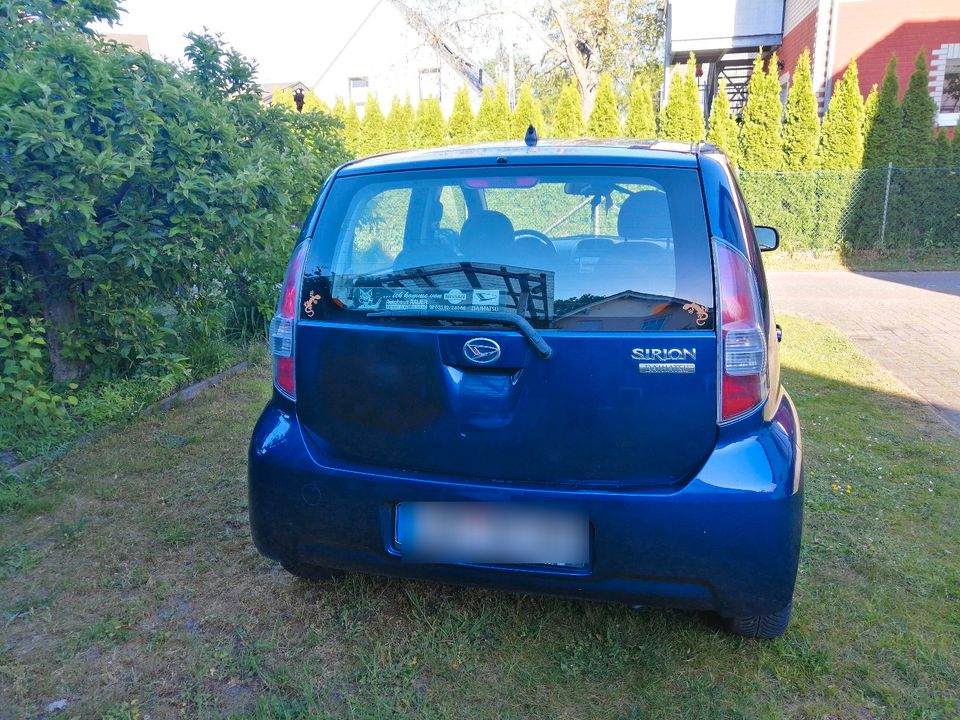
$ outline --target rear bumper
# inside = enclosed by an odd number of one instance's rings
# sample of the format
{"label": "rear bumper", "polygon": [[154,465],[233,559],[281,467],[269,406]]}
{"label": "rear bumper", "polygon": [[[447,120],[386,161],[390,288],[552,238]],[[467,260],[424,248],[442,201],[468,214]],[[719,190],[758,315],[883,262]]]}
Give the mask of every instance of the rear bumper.
{"label": "rear bumper", "polygon": [[[784,392],[772,420],[755,426],[749,434],[723,439],[693,480],[678,488],[657,491],[575,490],[457,481],[411,473],[373,471],[319,455],[314,446],[307,446],[296,417],[276,401],[267,405],[255,428],[249,454],[249,507],[253,539],[260,552],[274,560],[313,563],[346,570],[474,585],[525,592],[717,611],[728,617],[774,612],[784,607],[792,597],[798,561],[802,521],[802,470],[799,425],[790,399]],[[588,513],[592,534],[590,567],[585,570],[424,565],[404,562],[394,544],[394,513],[398,501],[548,502]]]}

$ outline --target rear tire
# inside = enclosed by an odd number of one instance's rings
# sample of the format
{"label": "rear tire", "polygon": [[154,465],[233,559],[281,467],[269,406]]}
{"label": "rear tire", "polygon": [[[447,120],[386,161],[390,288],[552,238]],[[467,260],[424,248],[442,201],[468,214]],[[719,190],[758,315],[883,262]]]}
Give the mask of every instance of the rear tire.
{"label": "rear tire", "polygon": [[792,601],[785,608],[773,613],[753,616],[726,618],[724,620],[727,631],[733,634],[745,637],[768,639],[784,636],[790,620],[792,611]]}
{"label": "rear tire", "polygon": [[296,562],[281,561],[281,565],[286,571],[295,576],[309,582],[317,582],[339,578],[345,576],[347,572],[340,570],[323,566]]}

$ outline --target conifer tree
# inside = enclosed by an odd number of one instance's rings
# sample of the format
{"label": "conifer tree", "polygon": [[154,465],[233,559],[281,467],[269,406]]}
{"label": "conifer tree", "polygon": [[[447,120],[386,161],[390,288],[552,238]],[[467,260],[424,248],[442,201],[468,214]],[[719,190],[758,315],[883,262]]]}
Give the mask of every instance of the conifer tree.
{"label": "conifer tree", "polygon": [[960,118],[958,118],[957,124],[954,130],[954,134],[952,143],[953,147],[954,164],[960,166]]}
{"label": "conifer tree", "polygon": [[466,144],[474,141],[476,132],[475,120],[467,87],[464,85],[457,91],[454,101],[453,109],[448,121],[447,129],[449,141],[453,144]]}
{"label": "conifer tree", "polygon": [[631,86],[628,111],[625,128],[625,135],[630,138],[643,139],[654,139],[656,135],[656,120],[651,93],[641,76],[637,75],[634,79]]}
{"label": "conifer tree", "polygon": [[780,92],[779,81],[776,73],[777,55],[773,54],[769,61],[769,70],[765,71],[762,53],[758,53],[748,85],[747,101],[743,111],[740,135],[740,165],[744,170],[765,171],[779,170],[782,158],[782,108],[779,96]]}
{"label": "conifer tree", "polygon": [[346,113],[346,106],[341,96],[337,96],[334,104],[331,110],[331,114],[336,118],[342,122],[344,121]]}
{"label": "conifer tree", "polygon": [[901,107],[902,122],[898,140],[898,151],[894,159],[894,164],[899,167],[929,167],[934,163],[936,151],[936,141],[934,130],[937,107],[928,90],[929,76],[925,51],[921,50],[917,55],[914,72],[911,74]]}
{"label": "conifer tree", "polygon": [[937,134],[936,139],[936,151],[934,165],[938,167],[952,167],[955,165],[953,148],[953,144],[948,136],[946,128],[941,128]]}
{"label": "conifer tree", "polygon": [[877,168],[886,167],[888,163],[894,159],[898,151],[898,142],[902,119],[901,107],[898,100],[899,86],[896,70],[897,61],[895,55],[889,62],[880,89],[877,101],[877,108],[869,133],[865,139],[863,166],[867,168]]}
{"label": "conifer tree", "polygon": [[699,100],[699,93],[696,77],[696,60],[691,52],[686,65],[686,70],[684,75],[675,70],[666,106],[662,109],[659,120],[659,136],[665,139],[686,142],[698,142],[704,138],[705,127],[703,113]]}
{"label": "conifer tree", "polygon": [[559,138],[575,138],[583,135],[583,123],[580,94],[575,84],[572,80],[564,86],[560,94],[557,105],[552,130],[552,136]]}
{"label": "conifer tree", "polygon": [[866,138],[870,132],[877,112],[879,93],[878,84],[874,83],[871,88],[864,103],[863,132],[863,137]]}
{"label": "conifer tree", "polygon": [[798,58],[794,71],[786,105],[786,116],[783,131],[783,166],[785,170],[808,171],[816,169],[817,163],[816,153],[819,141],[820,125],[812,82],[809,51],[805,49]]}
{"label": "conifer tree", "polygon": [[362,131],[361,122],[354,102],[352,100],[344,112],[343,119],[344,127],[343,134],[345,147],[355,157],[361,155],[361,143]]}
{"label": "conifer tree", "polygon": [[420,101],[416,114],[416,127],[415,134],[417,147],[426,148],[438,147],[444,144],[446,130],[441,107],[438,99],[430,97]]}
{"label": "conifer tree", "polygon": [[403,150],[412,147],[413,115],[408,98],[406,104],[402,103],[398,97],[394,96],[385,124],[386,150]]}
{"label": "conifer tree", "polygon": [[717,92],[713,99],[710,115],[707,140],[725,153],[731,165],[737,168],[738,160],[738,128],[736,120],[731,116],[729,100],[726,89],[726,83],[725,79],[720,79]]}
{"label": "conifer tree", "polygon": [[370,95],[367,99],[365,106],[364,116],[361,123],[361,130],[359,142],[360,154],[364,156],[376,154],[384,151],[386,143],[385,126],[385,120],[376,96]]}
{"label": "conifer tree", "polygon": [[864,135],[861,129],[864,123],[864,110],[862,97],[859,90],[858,67],[855,59],[852,59],[840,80],[836,85],[823,121],[819,154],[819,166],[826,170],[850,170],[860,168],[863,160]]}
{"label": "conifer tree", "polygon": [[622,133],[612,76],[605,72],[600,74],[598,86],[593,108],[589,116],[587,131],[590,136],[597,138],[606,138],[619,137]]}
{"label": "conifer tree", "polygon": [[538,100],[533,95],[530,82],[525,82],[521,88],[512,118],[511,131],[511,139],[523,139],[529,126],[533,125],[537,130],[538,134],[545,134],[546,130],[544,118],[541,106]]}
{"label": "conifer tree", "polygon": [[501,80],[492,90],[488,87],[484,89],[484,95],[477,116],[477,140],[485,142],[508,139],[510,131],[511,113],[505,84]]}

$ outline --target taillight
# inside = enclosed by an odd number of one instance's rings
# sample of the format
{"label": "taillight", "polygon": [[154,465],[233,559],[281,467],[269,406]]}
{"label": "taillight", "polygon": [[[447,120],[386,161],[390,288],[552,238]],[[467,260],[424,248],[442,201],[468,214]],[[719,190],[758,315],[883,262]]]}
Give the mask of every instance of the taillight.
{"label": "taillight", "polygon": [[295,382],[294,335],[297,314],[300,280],[307,245],[304,241],[295,251],[288,265],[281,290],[277,311],[270,324],[269,339],[271,352],[273,356],[274,378],[275,387],[285,396],[292,400],[296,400]]}
{"label": "taillight", "polygon": [[767,398],[767,379],[766,368],[767,350],[761,315],[759,295],[753,271],[747,259],[737,250],[725,242],[717,240],[715,244],[719,287],[721,362],[720,406],[720,422],[730,421],[754,409]]}

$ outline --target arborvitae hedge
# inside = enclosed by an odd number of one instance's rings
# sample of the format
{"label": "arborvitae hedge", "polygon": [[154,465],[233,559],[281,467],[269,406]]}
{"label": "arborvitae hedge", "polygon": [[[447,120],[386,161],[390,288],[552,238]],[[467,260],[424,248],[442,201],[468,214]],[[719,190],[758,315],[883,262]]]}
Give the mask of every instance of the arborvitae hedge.
{"label": "arborvitae hedge", "polygon": [[936,151],[934,129],[937,107],[928,90],[929,77],[925,53],[922,49],[918,54],[915,63],[915,69],[911,76],[901,106],[902,122],[898,140],[898,150],[894,159],[895,167],[929,167],[934,164]]}
{"label": "arborvitae hedge", "polygon": [[415,138],[417,147],[428,148],[442,146],[445,140],[445,125],[441,107],[437,99],[432,97],[420,101],[416,113]]}
{"label": "arborvitae hedge", "polygon": [[609,73],[601,73],[593,108],[589,117],[587,131],[588,135],[597,138],[609,138],[618,137],[622,134],[620,121],[613,84],[613,79]]}
{"label": "arborvitae hedge", "polygon": [[476,124],[476,139],[481,142],[503,140],[509,137],[511,116],[505,83],[499,82],[492,91],[489,87],[484,89],[483,98],[478,112]]}
{"label": "arborvitae hedge", "polygon": [[879,91],[878,83],[874,83],[871,88],[864,103],[863,110],[863,138],[866,138],[870,132],[878,109]]}
{"label": "arborvitae hedge", "polygon": [[740,165],[743,170],[779,170],[782,158],[782,129],[781,124],[782,108],[779,97],[780,91],[779,81],[776,74],[777,56],[775,52],[769,60],[769,70],[765,71],[762,54],[758,54],[753,66],[753,71],[749,80],[747,101],[743,111],[740,137],[741,153]]}
{"label": "arborvitae hedge", "polygon": [[469,92],[466,86],[462,86],[457,92],[454,101],[453,109],[448,121],[447,130],[449,141],[453,144],[467,144],[474,141],[476,130],[476,124],[474,115],[472,110]]}
{"label": "arborvitae hedge", "polygon": [[386,133],[385,120],[377,98],[371,95],[367,100],[365,106],[364,116],[361,122],[361,132],[359,142],[359,154],[363,156],[377,154],[384,150],[386,142]]}
{"label": "arborvitae hedge", "polygon": [[863,167],[868,168],[886,167],[889,162],[893,161],[898,152],[899,136],[902,123],[902,113],[898,99],[899,83],[896,71],[897,60],[895,56],[890,59],[878,96],[877,107],[869,133],[865,138]]}
{"label": "arborvitae hedge", "polygon": [[528,81],[522,85],[516,104],[511,123],[511,139],[522,140],[529,126],[533,125],[537,130],[538,134],[545,135],[546,131],[545,121],[539,100],[533,97],[532,86]]}
{"label": "arborvitae hedge", "polygon": [[736,121],[731,114],[725,79],[720,79],[717,92],[713,99],[710,115],[707,141],[713,144],[725,153],[731,165],[737,167],[739,159],[738,126]]}
{"label": "arborvitae hedge", "polygon": [[580,94],[575,84],[572,80],[562,89],[558,102],[551,135],[558,138],[571,138],[580,137],[583,133],[583,123]]}
{"label": "arborvitae hedge", "polygon": [[408,99],[406,104],[402,103],[396,95],[391,102],[391,108],[387,116],[385,126],[385,150],[402,150],[411,146],[413,134],[413,112]]}
{"label": "arborvitae hedge", "polygon": [[860,168],[863,157],[863,135],[862,130],[864,113],[862,98],[859,91],[858,68],[855,60],[851,60],[841,79],[835,87],[822,126],[820,149],[820,167],[825,170],[848,170]]}
{"label": "arborvitae hedge", "polygon": [[624,132],[626,137],[640,139],[652,139],[656,137],[656,119],[651,92],[639,74],[634,79],[631,86],[628,111]]}
{"label": "arborvitae hedge", "polygon": [[345,147],[352,156],[358,156],[362,153],[361,145],[362,125],[354,102],[352,100],[345,110],[341,120],[344,125],[343,135]]}
{"label": "arborvitae hedge", "polygon": [[945,128],[941,128],[936,137],[935,160],[935,165],[939,167],[951,167],[955,165],[954,161],[953,144],[950,139]]}
{"label": "arborvitae hedge", "polygon": [[696,77],[696,61],[692,52],[688,60],[685,73],[675,72],[666,106],[661,112],[659,120],[659,136],[665,139],[686,142],[698,142],[703,140],[705,131],[703,112],[699,100],[699,93]]}
{"label": "arborvitae hedge", "polygon": [[817,111],[817,102],[813,91],[809,50],[804,50],[799,57],[794,71],[786,105],[786,114],[783,132],[783,166],[786,170],[809,171],[817,168],[817,151],[820,129],[820,123]]}
{"label": "arborvitae hedge", "polygon": [[957,124],[954,130],[954,136],[952,141],[955,164],[960,166],[960,120],[959,118]]}

